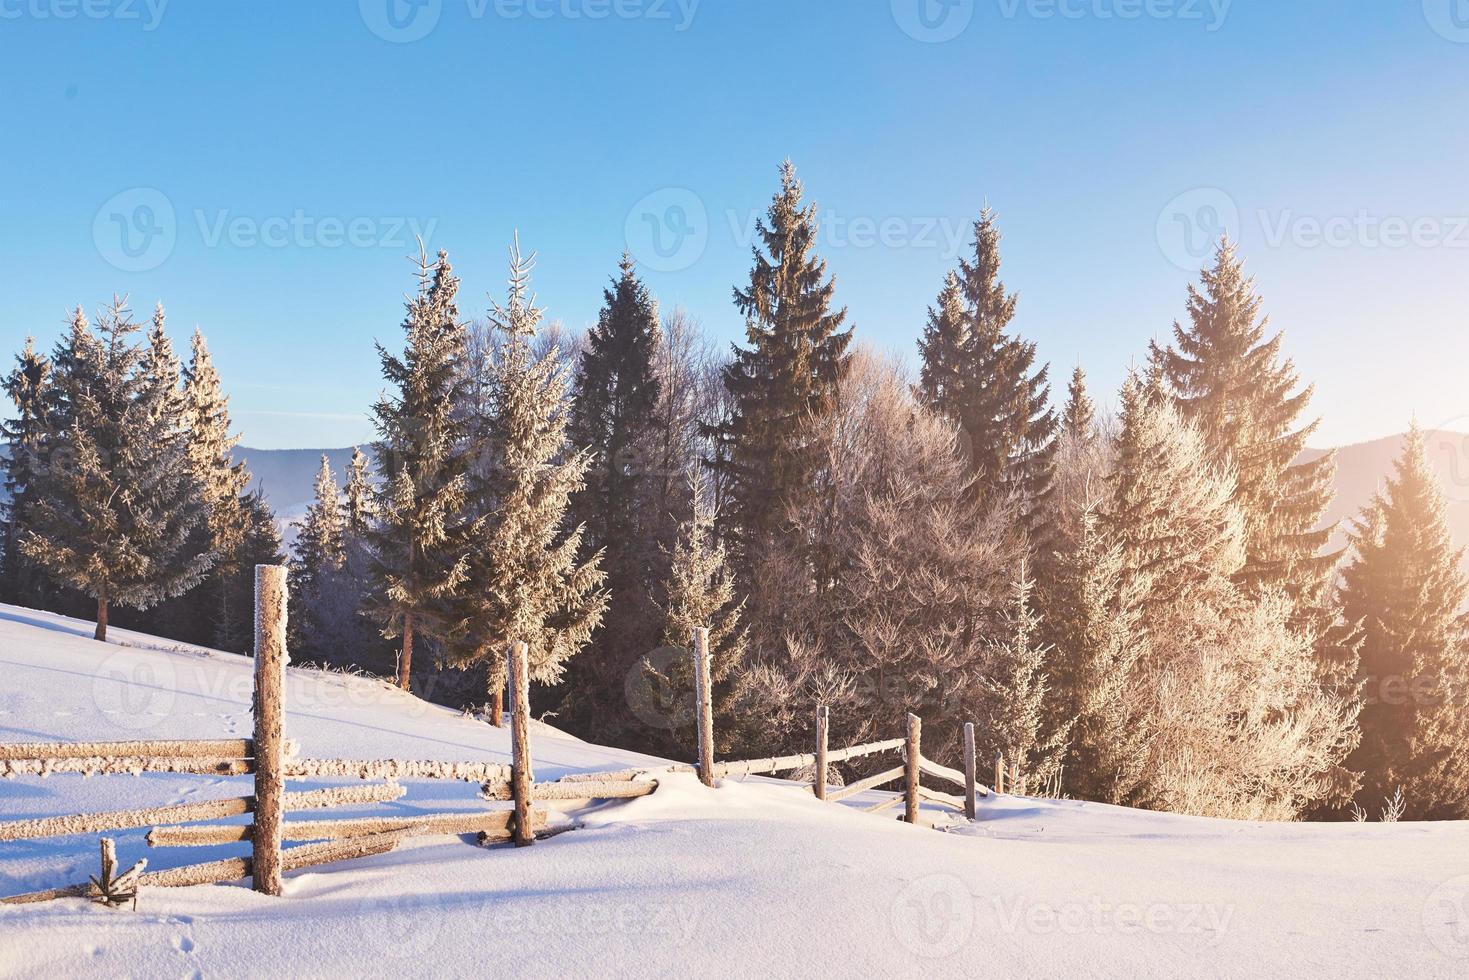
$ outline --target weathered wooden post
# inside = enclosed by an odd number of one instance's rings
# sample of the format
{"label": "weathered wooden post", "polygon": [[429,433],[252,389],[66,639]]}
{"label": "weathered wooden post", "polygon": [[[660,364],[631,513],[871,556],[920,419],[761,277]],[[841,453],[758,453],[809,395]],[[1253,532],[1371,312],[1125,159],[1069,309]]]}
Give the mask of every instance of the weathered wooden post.
{"label": "weathered wooden post", "polygon": [[712,787],[714,780],[714,745],[710,667],[709,634],[708,628],[695,628],[693,635],[693,666],[695,679],[696,713],[699,758],[698,769],[701,781],[706,786]]}
{"label": "weathered wooden post", "polygon": [[997,794],[1003,794],[1005,781],[1005,771],[1003,755],[1001,751],[997,749],[995,756],[995,779],[994,792]]}
{"label": "weathered wooden post", "polygon": [[511,787],[514,804],[514,841],[517,847],[533,845],[532,798],[533,774],[529,736],[530,719],[528,645],[523,642],[511,643],[509,654],[509,673],[511,692],[512,764]]}
{"label": "weathered wooden post", "polygon": [[919,798],[921,743],[921,718],[910,713],[907,718],[907,734],[905,768],[905,821],[911,824],[917,823],[919,810]]}
{"label": "weathered wooden post", "polygon": [[257,565],[255,571],[255,667],[253,764],[254,772],[254,804],[252,840],[252,876],[254,890],[273,896],[282,894],[282,865],[284,746],[283,721],[284,669],[287,660],[286,641],[287,617],[287,569],[283,566]]}
{"label": "weathered wooden post", "polygon": [[829,728],[829,708],[823,704],[817,708],[816,726],[817,740],[813,786],[815,797],[819,800],[826,800]]}
{"label": "weathered wooden post", "polygon": [[964,757],[965,792],[965,816],[972,821],[977,817],[977,793],[975,731],[973,723],[965,723],[963,731],[964,743],[963,749]]}

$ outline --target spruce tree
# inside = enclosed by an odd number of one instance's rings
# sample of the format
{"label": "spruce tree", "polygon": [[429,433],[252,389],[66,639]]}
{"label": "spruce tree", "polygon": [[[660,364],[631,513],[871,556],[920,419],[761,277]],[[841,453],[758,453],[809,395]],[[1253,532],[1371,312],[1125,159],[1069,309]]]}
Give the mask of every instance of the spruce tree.
{"label": "spruce tree", "polygon": [[1060,429],[1062,434],[1078,445],[1088,447],[1095,445],[1099,438],[1095,407],[1087,391],[1085,373],[1079,365],[1074,370],[1068,386],[1068,397],[1061,416]]}
{"label": "spruce tree", "polygon": [[293,608],[288,621],[301,649],[318,650],[328,642],[328,617],[323,614],[323,606],[333,599],[335,588],[344,575],[346,563],[346,534],[340,493],[327,456],[323,455],[314,486],[314,499],[302,520],[297,523],[297,535],[290,567],[291,583],[290,600]]}
{"label": "spruce tree", "polygon": [[206,508],[188,462],[185,422],[159,381],[167,375],[163,347],[141,348],[134,338],[139,328],[120,298],[104,312],[95,335],[80,308],[74,313],[69,334],[57,347],[54,372],[46,394],[48,410],[41,447],[48,464],[39,480],[22,551],[55,580],[97,601],[96,639],[105,641],[110,603],[144,610],[197,585],[214,561],[214,554],[194,544],[193,532],[206,519]]}
{"label": "spruce tree", "polygon": [[929,309],[928,322],[919,341],[919,348],[922,360],[919,393],[922,403],[942,416],[953,419],[958,418],[964,405],[965,389],[964,381],[969,347],[969,319],[966,313],[963,287],[957,274],[951,271],[947,276],[936,306]]}
{"label": "spruce tree", "polygon": [[[715,717],[721,721],[743,721],[735,718],[741,672],[748,644],[748,630],[741,621],[745,603],[738,596],[725,545],[715,535],[715,513],[696,473],[690,479],[692,514],[680,524],[678,536],[671,553],[668,576],[659,610],[661,642],[666,648],[689,649],[695,628],[709,629],[711,696]],[[691,699],[694,688],[691,659],[682,655],[659,671],[650,662],[644,666],[663,690],[688,692]],[[723,733],[716,748],[727,751],[738,740],[738,733],[726,725],[716,724],[715,733]],[[687,733],[669,733],[674,737],[667,749],[688,751]]]}
{"label": "spruce tree", "polygon": [[369,537],[375,580],[369,607],[386,637],[401,636],[397,684],[408,690],[416,637],[428,637],[442,644],[452,639],[458,626],[455,604],[469,571],[468,517],[464,514],[468,486],[464,420],[457,410],[463,384],[462,365],[466,348],[466,329],[455,304],[459,282],[442,250],[432,264],[421,254],[418,261],[418,292],[406,303],[404,354],[400,357],[377,344],[383,374],[392,389],[373,406],[378,437],[373,447],[380,480]]}
{"label": "spruce tree", "polygon": [[[1252,588],[1284,587],[1294,598],[1302,616],[1324,601],[1339,555],[1321,555],[1332,530],[1321,523],[1333,496],[1334,453],[1304,462],[1297,461],[1317,423],[1296,425],[1314,390],[1309,386],[1298,390],[1299,378],[1292,362],[1281,358],[1282,333],[1267,337],[1268,318],[1261,315],[1262,301],[1233,244],[1224,238],[1217,247],[1213,267],[1201,272],[1201,287],[1188,286],[1188,324],[1174,323],[1172,346],[1151,345],[1152,361],[1163,377],[1181,416],[1202,432],[1213,459],[1236,472],[1235,499],[1245,523],[1245,562],[1238,574],[1238,581]],[[1323,620],[1319,607],[1312,618]]]}
{"label": "spruce tree", "polygon": [[729,417],[717,430],[710,466],[726,481],[726,499],[722,505],[729,532],[745,571],[786,527],[788,511],[812,492],[813,476],[819,464],[809,433],[812,422],[827,413],[849,362],[850,330],[841,331],[846,311],[832,309],[835,280],[827,277],[825,262],[813,252],[818,229],[815,204],[803,204],[803,189],[792,163],[786,160],[781,169],[782,186],[757,229],[761,243],[753,247],[753,263],[748,288],[734,290],[735,305],[746,318],[747,348],[736,347],[722,377],[731,401]]}
{"label": "spruce tree", "polygon": [[1469,641],[1463,609],[1469,586],[1461,566],[1463,550],[1454,547],[1446,521],[1444,496],[1426,455],[1423,432],[1414,426],[1385,486],[1364,510],[1350,537],[1356,556],[1343,573],[1342,600],[1348,620],[1361,623],[1364,635],[1360,667],[1365,702],[1359,718],[1363,741],[1347,765],[1364,773],[1359,801],[1374,810],[1401,787],[1410,819],[1463,819],[1469,816]]}
{"label": "spruce tree", "polygon": [[20,542],[29,524],[28,508],[35,493],[35,484],[44,461],[39,455],[46,417],[45,396],[50,380],[52,365],[49,359],[36,351],[33,339],[28,337],[11,373],[0,382],[0,386],[14,407],[14,418],[0,420],[0,437],[6,450],[3,462],[5,470],[4,489],[6,500],[0,507],[0,602],[37,606],[44,596],[45,578],[21,553]]}
{"label": "spruce tree", "polygon": [[196,596],[170,604],[169,619],[180,622],[189,639],[223,649],[236,650],[248,648],[253,628],[253,584],[255,563],[245,560],[240,551],[254,530],[247,489],[251,479],[245,463],[235,461],[233,451],[240,438],[232,432],[227,398],[203,333],[197,328],[192,335],[190,360],[183,372],[182,404],[188,431],[188,453],[193,474],[200,487],[209,517],[198,533],[204,546],[216,553],[216,562]]}
{"label": "spruce tree", "polygon": [[522,641],[529,645],[530,680],[548,685],[560,681],[568,661],[586,645],[606,609],[608,596],[601,588],[600,554],[580,556],[583,527],[566,528],[571,496],[583,487],[590,456],[567,445],[569,417],[568,372],[555,348],[537,357],[531,349],[542,314],[528,290],[534,259],[521,256],[517,242],[511,249],[508,304],[494,307],[489,320],[498,337],[490,379],[490,410],[483,450],[488,456],[475,469],[484,484],[473,495],[489,505],[477,519],[469,537],[473,545],[467,582],[461,592],[467,638],[454,649],[460,665],[487,664],[493,723],[500,724],[509,644]]}
{"label": "spruce tree", "polygon": [[1015,314],[1018,296],[1007,292],[1000,278],[1000,233],[993,212],[986,208],[975,225],[972,259],[961,259],[957,281],[963,300],[963,325],[949,323],[954,314],[950,279],[941,298],[942,334],[933,322],[921,346],[925,384],[921,387],[926,406],[957,423],[963,431],[979,495],[1013,494],[1019,501],[1024,522],[1032,532],[1038,530],[1037,510],[1043,505],[1051,486],[1056,418],[1049,406],[1048,365],[1035,366],[1036,346],[1008,332]]}
{"label": "spruce tree", "polygon": [[369,470],[370,464],[368,457],[359,447],[354,447],[344,492],[343,509],[344,533],[350,538],[365,539],[373,520],[375,494]]}
{"label": "spruce tree", "polygon": [[604,303],[596,325],[589,331],[578,362],[568,431],[572,445],[589,453],[585,487],[572,498],[571,517],[585,528],[582,544],[584,556],[600,551],[611,603],[591,643],[571,664],[566,678],[567,700],[560,709],[585,737],[602,741],[615,740],[626,718],[609,707],[609,696],[621,689],[628,674],[657,641],[653,595],[658,558],[657,517],[648,507],[658,474],[650,472],[660,385],[653,361],[661,341],[656,302],[636,274],[632,259],[625,253],[612,288],[604,291]]}

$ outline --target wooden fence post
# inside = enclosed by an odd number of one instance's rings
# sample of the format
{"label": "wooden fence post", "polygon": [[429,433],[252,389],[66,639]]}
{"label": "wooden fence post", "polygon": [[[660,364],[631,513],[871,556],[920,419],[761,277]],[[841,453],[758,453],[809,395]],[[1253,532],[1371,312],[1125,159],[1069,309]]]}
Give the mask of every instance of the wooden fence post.
{"label": "wooden fence post", "polygon": [[911,824],[918,822],[921,744],[921,718],[911,713],[907,717],[907,734],[905,768],[905,821]]}
{"label": "wooden fence post", "polygon": [[701,781],[706,786],[712,787],[714,782],[714,745],[710,667],[709,632],[708,628],[695,628],[693,635],[693,649],[696,703],[696,714],[699,758],[698,769]]}
{"label": "wooden fence post", "polygon": [[252,876],[254,890],[273,896],[282,895],[282,861],[284,750],[283,719],[284,670],[286,660],[287,596],[287,569],[283,566],[257,565],[255,570],[254,715],[254,803],[252,843]]}
{"label": "wooden fence post", "polygon": [[1004,794],[1005,772],[1003,755],[1000,750],[996,750],[995,759],[995,779],[994,792],[997,794]]}
{"label": "wooden fence post", "polygon": [[975,731],[973,723],[966,723],[963,730],[964,744],[963,748],[964,758],[965,792],[965,816],[972,821],[977,817],[977,798]]}
{"label": "wooden fence post", "polygon": [[817,734],[817,744],[815,756],[815,767],[813,781],[814,796],[819,800],[826,800],[828,757],[829,723],[829,707],[822,705],[817,708],[816,728]]}
{"label": "wooden fence post", "polygon": [[529,736],[530,721],[528,647],[525,642],[514,642],[510,647],[509,670],[511,692],[512,764],[511,787],[514,804],[514,840],[517,847],[529,846],[535,842],[532,815],[533,772]]}

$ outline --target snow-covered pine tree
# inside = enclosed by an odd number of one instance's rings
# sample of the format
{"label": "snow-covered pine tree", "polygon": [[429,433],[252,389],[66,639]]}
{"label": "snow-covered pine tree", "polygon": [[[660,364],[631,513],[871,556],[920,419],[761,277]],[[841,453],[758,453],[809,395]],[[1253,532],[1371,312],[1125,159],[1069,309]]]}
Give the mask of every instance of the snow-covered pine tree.
{"label": "snow-covered pine tree", "polygon": [[1039,635],[1040,621],[1034,611],[1032,597],[1034,586],[1022,557],[1006,613],[1006,635],[989,641],[981,675],[978,704],[974,705],[978,744],[995,746],[1010,764],[1019,768],[1028,789],[1043,787],[1059,777],[1073,723],[1069,718],[1050,728],[1046,707],[1047,698],[1046,669],[1052,650],[1041,642]]}
{"label": "snow-covered pine tree", "polygon": [[220,580],[222,617],[216,630],[220,649],[244,652],[252,648],[254,628],[254,570],[257,565],[280,565],[286,563],[283,540],[273,512],[265,498],[263,490],[258,488],[245,494],[242,503],[246,531],[237,551],[235,574]]}
{"label": "snow-covered pine tree", "polygon": [[944,417],[957,419],[962,411],[964,395],[964,376],[969,346],[969,319],[966,313],[963,287],[956,272],[950,271],[935,306],[929,309],[928,322],[919,341],[919,349],[922,361],[919,392],[923,404]]}
{"label": "snow-covered pine tree", "polygon": [[1308,461],[1297,461],[1317,422],[1296,426],[1314,390],[1309,386],[1298,390],[1299,378],[1292,361],[1281,359],[1282,333],[1267,337],[1268,318],[1261,315],[1262,300],[1233,243],[1223,238],[1216,249],[1213,267],[1201,272],[1201,287],[1188,286],[1188,325],[1174,323],[1172,345],[1151,344],[1151,354],[1182,417],[1194,425],[1204,437],[1213,460],[1236,471],[1235,501],[1244,520],[1245,560],[1237,579],[1249,587],[1273,587],[1286,589],[1304,615],[1315,608],[1317,621],[1323,623],[1332,617],[1321,612],[1340,555],[1322,554],[1332,530],[1321,523],[1334,494],[1335,454],[1328,453]]}
{"label": "snow-covered pine tree", "polygon": [[314,485],[313,501],[303,518],[296,523],[297,531],[290,568],[290,600],[292,608],[288,621],[295,640],[294,649],[317,652],[330,644],[321,609],[340,583],[345,571],[346,559],[346,536],[340,490],[331,469],[328,457],[323,455]]}
{"label": "snow-covered pine tree", "polygon": [[252,532],[252,516],[246,499],[251,478],[244,462],[235,462],[232,453],[240,438],[232,432],[228,401],[203,333],[197,328],[192,335],[190,360],[183,373],[183,403],[188,432],[188,453],[193,474],[201,488],[208,513],[207,525],[200,532],[218,557],[201,590],[207,601],[192,601],[171,611],[175,618],[183,617],[190,638],[226,649],[246,649],[253,629],[253,600],[242,605],[237,600],[243,588],[247,595],[253,593],[254,565],[243,560],[239,552]]}
{"label": "snow-covered pine tree", "polygon": [[37,494],[21,550],[52,578],[97,600],[97,640],[106,640],[109,604],[145,609],[196,586],[212,565],[214,553],[195,546],[193,532],[206,518],[206,509],[189,465],[185,419],[168,408],[170,401],[157,380],[163,373],[156,351],[145,352],[132,337],[139,329],[122,299],[116,299],[103,313],[95,335],[79,307],[73,316],[69,334],[59,343],[46,398],[48,409],[41,450],[49,463],[36,483]]}
{"label": "snow-covered pine tree", "polygon": [[51,361],[36,350],[33,338],[27,337],[23,350],[17,355],[15,367],[0,383],[0,387],[14,406],[13,418],[0,418],[0,439],[6,448],[2,462],[5,470],[4,488],[6,500],[0,507],[0,602],[39,606],[46,589],[46,578],[21,553],[20,542],[29,523],[28,506],[35,492],[34,486],[39,465],[43,462],[39,455],[46,415],[45,396],[52,369]]}
{"label": "snow-covered pine tree", "polygon": [[[709,629],[710,668],[717,752],[730,751],[738,739],[738,723],[747,719],[734,719],[739,693],[740,668],[744,665],[749,633],[741,620],[745,603],[738,596],[725,545],[718,538],[715,531],[716,514],[698,473],[690,474],[691,516],[680,524],[678,536],[671,553],[668,576],[659,612],[661,643],[666,647],[688,649],[695,628]],[[693,692],[692,667],[689,657],[680,657],[657,677],[664,689]],[[686,735],[676,735],[669,749],[686,751],[691,743]],[[655,665],[647,664],[644,668],[653,672]],[[720,723],[735,720],[734,726]]]}
{"label": "snow-covered pine tree", "polygon": [[781,167],[782,186],[757,229],[761,243],[752,248],[753,261],[748,288],[734,290],[735,305],[746,318],[747,348],[736,347],[722,378],[732,401],[728,418],[715,434],[716,446],[709,464],[727,483],[722,512],[744,578],[751,577],[750,567],[785,529],[787,512],[812,493],[813,475],[820,462],[807,430],[828,410],[849,362],[850,330],[841,330],[847,311],[831,309],[836,280],[827,277],[826,263],[814,253],[818,229],[816,205],[803,203],[803,188],[789,159]]}
{"label": "snow-covered pine tree", "polygon": [[383,375],[391,387],[373,407],[379,439],[372,445],[380,478],[369,535],[375,582],[369,598],[369,608],[386,637],[401,636],[397,684],[406,691],[410,685],[415,639],[423,636],[447,643],[459,627],[455,604],[469,572],[466,424],[458,409],[463,383],[462,363],[466,353],[466,328],[455,305],[459,285],[444,251],[431,263],[423,252],[418,259],[418,291],[408,302],[403,327],[407,342],[401,358],[377,344]]}
{"label": "snow-covered pine tree", "polygon": [[1057,419],[1049,406],[1048,364],[1035,367],[1036,346],[1008,332],[1016,310],[1017,296],[1007,292],[1000,278],[1000,234],[994,213],[986,208],[975,225],[972,260],[961,258],[958,278],[964,301],[964,329],[950,331],[963,346],[922,344],[925,373],[949,378],[941,397],[925,388],[925,404],[961,425],[981,496],[1014,493],[1029,530],[1038,531],[1038,512],[1050,490]]}
{"label": "snow-covered pine tree", "polygon": [[494,724],[501,724],[509,643],[524,642],[529,646],[531,680],[545,685],[560,681],[569,659],[585,647],[605,611],[609,597],[601,587],[600,553],[584,560],[580,555],[583,528],[566,528],[571,496],[582,488],[589,457],[585,451],[572,451],[567,438],[570,406],[567,369],[554,349],[536,358],[531,347],[542,315],[528,289],[534,257],[522,257],[517,240],[510,250],[509,300],[491,310],[490,323],[498,336],[490,378],[490,416],[482,450],[489,455],[474,468],[485,485],[475,490],[475,498],[488,502],[488,509],[477,517],[469,538],[473,545],[467,582],[460,592],[467,637],[452,652],[459,664],[486,663]]}
{"label": "snow-covered pine tree", "polygon": [[365,539],[373,519],[375,494],[369,470],[370,464],[368,456],[358,447],[354,447],[349,467],[344,493],[343,508],[344,534],[351,538]]}
{"label": "snow-covered pine tree", "polygon": [[1374,807],[1402,787],[1409,819],[1469,819],[1469,665],[1469,623],[1462,612],[1469,586],[1461,566],[1463,550],[1454,547],[1446,521],[1444,496],[1427,457],[1423,432],[1414,424],[1385,487],[1364,510],[1350,536],[1356,555],[1343,574],[1342,598],[1346,616],[1364,629],[1360,668],[1365,702],[1360,715],[1362,742],[1349,765],[1364,772],[1360,801]]}
{"label": "snow-covered pine tree", "polygon": [[571,444],[588,452],[589,464],[583,489],[572,497],[571,519],[583,526],[583,556],[602,551],[601,565],[612,601],[589,645],[571,662],[565,679],[566,697],[560,711],[578,734],[596,741],[616,741],[630,717],[613,707],[622,702],[614,697],[643,656],[657,644],[656,615],[653,596],[658,563],[657,516],[647,506],[658,475],[651,471],[655,414],[662,393],[653,361],[661,342],[657,304],[637,274],[631,256],[624,254],[612,288],[604,290],[604,304],[596,324],[588,333],[578,361],[568,431]]}

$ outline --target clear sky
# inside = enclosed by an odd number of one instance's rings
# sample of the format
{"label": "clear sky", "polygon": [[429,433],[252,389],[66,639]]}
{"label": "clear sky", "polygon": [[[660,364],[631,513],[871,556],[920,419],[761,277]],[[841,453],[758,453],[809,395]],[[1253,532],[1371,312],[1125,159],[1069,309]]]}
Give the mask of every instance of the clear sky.
{"label": "clear sky", "polygon": [[380,388],[372,340],[397,343],[414,230],[449,252],[464,281],[462,309],[478,315],[503,288],[505,249],[514,230],[540,257],[535,285],[549,316],[577,329],[591,323],[622,249],[631,247],[665,308],[680,304],[726,341],[743,333],[729,291],[748,274],[751,223],[777,186],[779,161],[790,155],[827,221],[822,246],[860,339],[911,356],[926,310],[986,200],[1001,216],[1007,284],[1021,295],[1017,324],[1063,379],[1080,362],[1104,397],[1178,315],[1204,243],[1221,224],[1236,234],[1301,374],[1318,385],[1319,446],[1400,432],[1414,413],[1424,425],[1469,428],[1469,0],[413,0],[0,0],[0,270],[0,348],[8,355],[32,332],[50,348],[71,305],[95,306],[123,291],[142,315],[162,299],[181,346],[196,323],[207,333],[247,445],[270,447],[338,446],[369,437],[365,409]]}

